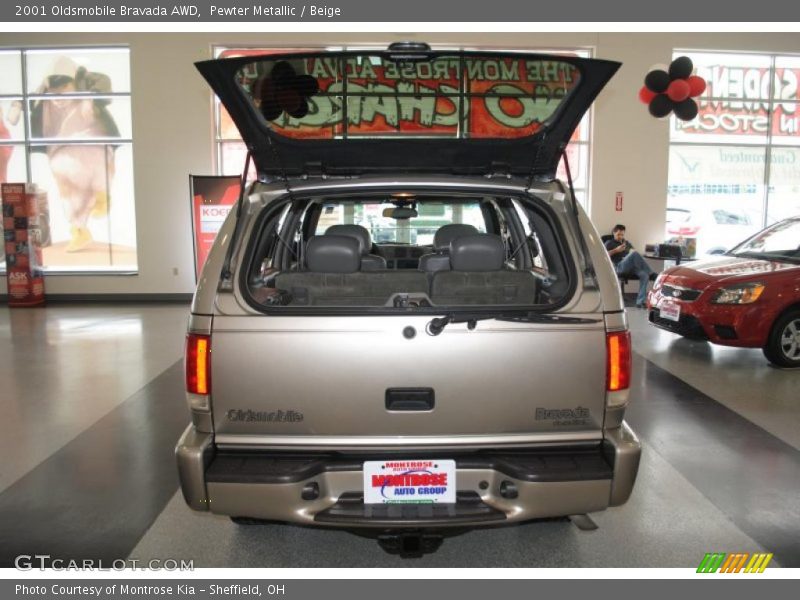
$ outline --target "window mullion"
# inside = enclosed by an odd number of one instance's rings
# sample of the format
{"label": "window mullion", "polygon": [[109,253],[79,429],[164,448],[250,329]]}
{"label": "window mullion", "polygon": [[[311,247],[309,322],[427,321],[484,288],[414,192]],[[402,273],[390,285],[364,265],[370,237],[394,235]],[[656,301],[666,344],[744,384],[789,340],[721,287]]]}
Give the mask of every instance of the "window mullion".
{"label": "window mullion", "polygon": [[769,205],[769,187],[771,171],[772,138],[773,122],[775,106],[773,102],[774,95],[774,86],[776,75],[776,55],[771,55],[770,61],[769,78],[769,98],[767,106],[767,124],[764,173],[764,188],[762,200],[762,227],[766,227]]}
{"label": "window mullion", "polygon": [[28,94],[27,61],[27,52],[23,49],[20,53],[21,78],[22,86],[22,111],[23,117],[24,147],[23,145],[26,167],[26,183],[33,183],[32,174],[32,168],[30,152],[31,144],[30,121]]}

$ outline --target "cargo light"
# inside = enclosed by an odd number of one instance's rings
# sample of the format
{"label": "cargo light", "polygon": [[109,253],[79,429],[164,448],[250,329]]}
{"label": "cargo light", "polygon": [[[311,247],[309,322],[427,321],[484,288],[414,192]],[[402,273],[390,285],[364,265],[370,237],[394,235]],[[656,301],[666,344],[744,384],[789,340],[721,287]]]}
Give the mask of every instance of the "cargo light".
{"label": "cargo light", "polygon": [[186,391],[192,394],[205,395],[210,394],[211,386],[210,366],[211,358],[211,335],[189,333],[187,336],[185,358],[186,382]]}
{"label": "cargo light", "polygon": [[607,358],[607,373],[606,390],[611,392],[629,389],[631,376],[631,340],[629,331],[620,331],[618,332],[610,332],[606,334]]}

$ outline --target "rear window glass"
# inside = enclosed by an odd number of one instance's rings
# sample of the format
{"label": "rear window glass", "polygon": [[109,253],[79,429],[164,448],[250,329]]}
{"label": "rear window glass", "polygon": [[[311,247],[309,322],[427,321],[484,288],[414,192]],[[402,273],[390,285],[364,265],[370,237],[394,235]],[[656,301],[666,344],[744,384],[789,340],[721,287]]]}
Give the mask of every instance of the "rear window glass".
{"label": "rear window glass", "polygon": [[434,193],[413,196],[292,198],[286,200],[290,207],[269,205],[249,244],[250,254],[241,279],[252,305],[265,309],[296,308],[411,310],[432,312],[470,307],[555,308],[567,300],[575,272],[562,239],[563,234],[546,205],[527,199],[492,196],[441,195]]}
{"label": "rear window glass", "polygon": [[581,72],[574,64],[555,58],[440,56],[420,61],[401,63],[382,55],[313,56],[304,58],[260,58],[238,70],[236,79],[255,110],[279,133],[287,137],[328,139],[352,136],[385,137],[403,137],[517,138],[533,135],[552,117],[579,82]]}
{"label": "rear window glass", "polygon": [[478,203],[465,203],[427,202],[419,205],[416,216],[406,219],[396,219],[386,214],[395,207],[389,203],[338,202],[323,204],[315,232],[316,236],[324,234],[330,226],[344,224],[357,224],[368,230],[374,243],[393,243],[423,246],[432,245],[435,232],[443,226],[454,223],[463,223],[471,225],[479,232],[485,233],[487,229]]}

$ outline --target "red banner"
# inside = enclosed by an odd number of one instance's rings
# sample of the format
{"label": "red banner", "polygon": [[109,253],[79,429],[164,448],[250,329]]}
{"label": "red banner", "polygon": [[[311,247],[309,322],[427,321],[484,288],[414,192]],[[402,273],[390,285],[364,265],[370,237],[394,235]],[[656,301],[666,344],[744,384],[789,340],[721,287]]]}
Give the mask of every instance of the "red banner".
{"label": "red banner", "polygon": [[43,197],[46,205],[46,195],[36,189],[31,184],[13,183],[3,183],[1,188],[3,217],[4,244],[9,305],[14,308],[44,305],[44,278],[40,268],[42,263],[39,222],[40,208]]}
{"label": "red banner", "polygon": [[195,252],[195,272],[197,278],[200,274],[219,230],[239,196],[241,183],[239,176],[191,176],[192,212],[194,246]]}

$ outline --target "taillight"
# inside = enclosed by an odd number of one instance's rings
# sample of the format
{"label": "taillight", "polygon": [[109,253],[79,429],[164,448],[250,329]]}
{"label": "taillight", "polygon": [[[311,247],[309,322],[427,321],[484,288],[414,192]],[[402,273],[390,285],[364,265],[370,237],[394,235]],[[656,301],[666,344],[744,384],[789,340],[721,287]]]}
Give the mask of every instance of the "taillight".
{"label": "taillight", "polygon": [[186,389],[189,393],[201,395],[209,395],[211,390],[211,335],[189,333],[187,336],[185,358],[186,380]]}
{"label": "taillight", "polygon": [[625,390],[629,388],[631,375],[631,340],[629,331],[609,332],[606,337],[607,349],[607,391],[611,392],[616,391]]}

